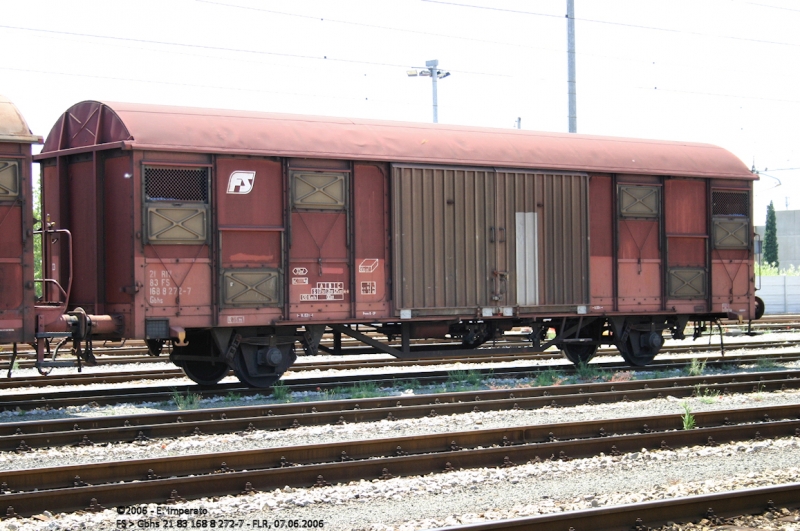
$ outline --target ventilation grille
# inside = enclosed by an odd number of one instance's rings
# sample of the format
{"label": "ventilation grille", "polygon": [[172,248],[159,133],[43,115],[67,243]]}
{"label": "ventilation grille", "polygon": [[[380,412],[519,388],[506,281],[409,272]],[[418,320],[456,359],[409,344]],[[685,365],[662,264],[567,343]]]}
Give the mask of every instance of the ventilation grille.
{"label": "ventilation grille", "polygon": [[749,212],[749,192],[716,191],[712,191],[712,216],[742,216],[747,217]]}
{"label": "ventilation grille", "polygon": [[209,185],[208,168],[172,168],[144,167],[145,193],[147,201],[171,201],[208,203],[208,191]]}

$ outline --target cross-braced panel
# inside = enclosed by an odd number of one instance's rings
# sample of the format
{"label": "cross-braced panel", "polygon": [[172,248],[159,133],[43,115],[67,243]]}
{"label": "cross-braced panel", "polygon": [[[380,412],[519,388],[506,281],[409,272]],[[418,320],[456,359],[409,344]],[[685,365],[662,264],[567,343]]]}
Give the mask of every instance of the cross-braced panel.
{"label": "cross-braced panel", "polygon": [[0,160],[0,201],[15,200],[19,195],[18,163],[16,161]]}

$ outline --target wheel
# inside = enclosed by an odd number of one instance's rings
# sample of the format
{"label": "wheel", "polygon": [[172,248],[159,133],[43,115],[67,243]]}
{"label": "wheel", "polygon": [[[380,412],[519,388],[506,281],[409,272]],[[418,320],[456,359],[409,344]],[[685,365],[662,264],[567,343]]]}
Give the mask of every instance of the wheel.
{"label": "wheel", "polygon": [[[215,385],[229,373],[229,366],[221,360],[221,354],[209,331],[201,330],[189,330],[186,336],[187,346],[173,346],[170,356],[170,361],[183,369],[186,376],[199,385],[208,386]],[[208,361],[201,359],[208,357]]]}
{"label": "wheel", "polygon": [[663,345],[664,340],[660,332],[640,332],[632,330],[628,336],[624,343],[616,342],[615,345],[624,359],[629,365],[639,367],[648,365],[653,360],[660,350]]}
{"label": "wheel", "polygon": [[251,345],[241,345],[237,350],[234,360],[234,373],[241,382],[253,388],[266,388],[274,384],[293,363],[296,359],[293,344],[285,344],[278,347],[271,347]]}
{"label": "wheel", "polygon": [[755,309],[755,319],[757,320],[762,318],[764,314],[765,310],[765,304],[763,300],[759,297],[755,297],[756,306]]}
{"label": "wheel", "polygon": [[[594,356],[599,348],[599,344],[581,343],[562,343],[560,347],[563,354],[570,362],[576,365],[590,361]],[[578,337],[583,338],[589,338],[596,342],[601,339],[603,327],[603,320],[599,319],[581,328]],[[573,325],[568,323],[567,328]]]}
{"label": "wheel", "polygon": [[565,344],[561,345],[562,352],[567,359],[574,364],[577,365],[581,363],[586,363],[594,357],[598,349],[599,345],[574,343],[572,344]]}
{"label": "wheel", "polygon": [[162,352],[165,341],[157,339],[147,339],[145,341],[148,351],[148,355],[155,357],[159,356]]}
{"label": "wheel", "polygon": [[221,380],[228,374],[229,368],[225,363],[219,362],[184,361],[182,368],[185,374],[193,381],[200,385],[209,386],[217,384]]}

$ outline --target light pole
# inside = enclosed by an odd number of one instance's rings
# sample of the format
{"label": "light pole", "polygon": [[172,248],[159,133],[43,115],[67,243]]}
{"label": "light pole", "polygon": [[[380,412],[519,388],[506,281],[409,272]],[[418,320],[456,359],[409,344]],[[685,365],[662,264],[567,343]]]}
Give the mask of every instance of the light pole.
{"label": "light pole", "polygon": [[576,89],[576,76],[575,53],[575,28],[574,23],[575,19],[574,10],[574,0],[567,0],[568,43],[568,117],[569,133],[577,133]]}
{"label": "light pole", "polygon": [[442,79],[449,76],[451,73],[438,69],[438,60],[430,60],[426,62],[426,69],[420,69],[418,72],[417,69],[407,71],[407,75],[410,77],[420,76],[425,77],[429,76],[432,80],[433,102],[433,122],[438,124],[438,107],[437,84],[438,79]]}

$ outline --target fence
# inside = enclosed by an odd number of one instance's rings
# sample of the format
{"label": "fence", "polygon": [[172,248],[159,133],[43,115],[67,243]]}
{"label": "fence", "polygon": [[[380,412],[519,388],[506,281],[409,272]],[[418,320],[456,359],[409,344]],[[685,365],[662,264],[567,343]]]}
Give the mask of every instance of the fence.
{"label": "fence", "polygon": [[765,314],[793,314],[800,313],[800,276],[761,276],[761,289],[755,293],[765,302]]}

